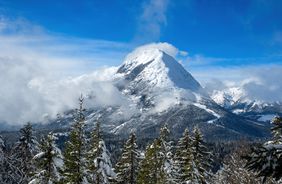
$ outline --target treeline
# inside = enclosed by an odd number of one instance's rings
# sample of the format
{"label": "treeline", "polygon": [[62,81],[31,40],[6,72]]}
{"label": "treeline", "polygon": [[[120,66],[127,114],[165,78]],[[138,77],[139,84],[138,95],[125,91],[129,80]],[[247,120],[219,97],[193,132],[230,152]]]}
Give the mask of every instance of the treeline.
{"label": "treeline", "polygon": [[142,151],[138,148],[136,135],[132,132],[123,146],[122,152],[116,164],[112,166],[111,156],[105,144],[101,131],[99,122],[96,122],[95,127],[90,133],[85,131],[85,120],[83,104],[82,96],[79,100],[79,107],[76,111],[74,123],[72,124],[68,139],[64,144],[63,153],[56,144],[57,139],[56,134],[51,132],[46,136],[37,141],[33,135],[32,124],[25,125],[20,131],[21,136],[10,151],[7,149],[2,138],[0,136],[0,183],[7,184],[19,183],[24,184],[141,184],[207,184],[205,183],[231,184],[282,183],[280,179],[282,174],[282,118],[276,118],[273,122],[274,126],[272,130],[274,136],[272,140],[251,150],[249,148],[250,144],[242,144],[224,159],[222,166],[216,173],[212,173],[212,167],[214,155],[207,147],[200,131],[196,126],[191,133],[187,128],[184,132],[182,137],[175,143],[169,140],[170,132],[169,128],[165,124],[160,130],[159,137],[155,139]]}

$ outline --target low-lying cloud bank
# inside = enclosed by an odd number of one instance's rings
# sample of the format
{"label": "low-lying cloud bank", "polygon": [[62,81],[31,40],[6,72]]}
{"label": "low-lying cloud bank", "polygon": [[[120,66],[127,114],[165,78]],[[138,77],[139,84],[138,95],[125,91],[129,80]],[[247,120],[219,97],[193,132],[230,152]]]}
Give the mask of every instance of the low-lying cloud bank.
{"label": "low-lying cloud bank", "polygon": [[49,117],[56,117],[56,113],[62,113],[67,110],[76,108],[78,103],[77,99],[82,94],[87,95],[91,95],[92,98],[86,100],[86,106],[89,107],[122,106],[128,106],[129,102],[114,85],[110,79],[116,69],[115,67],[98,70],[90,74],[78,77],[66,78],[54,78],[48,75],[48,69],[41,65],[40,62],[30,62],[0,59],[0,74],[1,72],[0,82],[2,86],[0,89],[0,117],[1,121],[13,124],[21,124],[30,121],[34,122],[43,121],[46,115]]}

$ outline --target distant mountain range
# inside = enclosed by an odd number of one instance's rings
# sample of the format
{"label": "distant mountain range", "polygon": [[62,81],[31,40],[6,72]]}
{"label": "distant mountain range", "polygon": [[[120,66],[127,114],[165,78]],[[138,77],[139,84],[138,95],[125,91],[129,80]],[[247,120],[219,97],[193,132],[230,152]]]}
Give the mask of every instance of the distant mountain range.
{"label": "distant mountain range", "polygon": [[[105,132],[121,137],[127,136],[130,132],[135,131],[140,138],[151,138],[156,137],[161,126],[167,124],[171,128],[172,134],[175,138],[180,136],[186,127],[191,128],[198,126],[209,140],[231,140],[243,138],[261,138],[269,135],[269,124],[267,121],[275,114],[282,114],[282,103],[270,103],[255,101],[251,101],[244,97],[244,92],[239,88],[234,88],[218,91],[206,91],[194,77],[184,69],[182,65],[171,56],[162,50],[155,48],[142,48],[134,51],[128,55],[122,65],[116,68],[111,81],[129,103],[124,106],[110,106],[91,108],[86,111],[86,119],[89,129],[97,120],[101,122],[102,127]],[[35,128],[47,130],[63,130],[68,128],[73,119],[72,117],[73,111],[71,110],[59,115],[57,119],[50,119],[47,124],[37,124]],[[90,92],[85,95],[87,101],[95,101],[95,96]],[[96,86],[88,86],[93,88],[94,91]]]}
{"label": "distant mountain range", "polygon": [[246,93],[243,88],[237,87],[233,87],[223,90],[214,90],[209,94],[214,101],[226,109],[238,115],[250,118],[257,121],[262,122],[267,122],[271,121],[271,119],[277,115],[282,115],[282,103],[278,101],[276,102],[269,102],[258,100],[253,100],[249,99]]}

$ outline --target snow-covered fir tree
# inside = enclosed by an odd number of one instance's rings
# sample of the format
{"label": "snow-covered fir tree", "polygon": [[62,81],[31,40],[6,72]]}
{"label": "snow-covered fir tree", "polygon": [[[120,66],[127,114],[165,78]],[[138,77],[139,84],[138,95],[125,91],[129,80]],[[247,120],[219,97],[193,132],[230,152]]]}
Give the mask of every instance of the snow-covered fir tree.
{"label": "snow-covered fir tree", "polygon": [[189,131],[190,130],[186,129],[185,130],[182,137],[180,138],[176,147],[175,162],[175,164],[177,168],[177,174],[178,182],[181,183],[187,183],[191,182],[192,174],[193,159],[192,150],[192,139],[189,133]]}
{"label": "snow-covered fir tree", "polygon": [[165,174],[165,183],[170,184],[177,183],[176,174],[176,169],[175,164],[173,158],[173,154],[172,152],[173,148],[172,141],[169,141],[170,130],[169,129],[166,123],[160,130],[160,133],[159,138],[161,146],[160,153],[160,157],[162,161],[162,170],[164,170]]}
{"label": "snow-covered fir tree", "polygon": [[69,139],[66,143],[65,145],[64,156],[64,164],[62,174],[63,175],[62,182],[64,183],[77,184],[81,184],[86,182],[85,172],[86,170],[86,165],[85,156],[86,152],[85,143],[85,118],[84,113],[85,109],[83,107],[83,102],[84,100],[82,96],[79,99],[79,107],[80,108],[76,109],[76,114],[74,122],[71,127],[71,130],[69,135]]}
{"label": "snow-covered fir tree", "polygon": [[147,146],[145,153],[145,157],[141,162],[140,171],[138,175],[138,183],[142,184],[147,183],[155,183],[172,184],[177,183],[176,176],[175,171],[176,173],[176,169],[174,165],[172,149],[172,143],[169,139],[170,130],[168,128],[166,124],[160,129],[160,134],[158,138],[154,140],[154,141],[151,145]]}
{"label": "snow-covered fir tree", "polygon": [[137,182],[139,184],[161,184],[165,183],[166,179],[165,171],[164,170],[162,157],[160,155],[161,146],[161,142],[159,138],[158,138],[153,141],[153,143],[148,146],[147,146],[144,159],[141,161],[140,168],[138,175]]}
{"label": "snow-covered fir tree", "polygon": [[36,139],[33,135],[33,131],[31,123],[27,123],[21,130],[20,128],[20,138],[18,142],[15,145],[12,151],[12,155],[11,160],[13,161],[13,165],[17,167],[18,169],[18,175],[21,175],[20,182],[24,183],[28,183],[33,172],[34,172],[35,168],[32,157],[33,158],[38,152],[38,143]]}
{"label": "snow-covered fir tree", "polygon": [[90,147],[87,153],[87,179],[89,183],[94,184],[107,184],[115,178],[115,173],[113,170],[110,157],[110,154],[105,145],[105,143],[103,139],[102,138],[100,127],[100,123],[98,121],[91,135],[91,137],[89,145]]}
{"label": "snow-covered fir tree", "polygon": [[211,159],[211,153],[207,151],[207,147],[204,144],[202,133],[201,133],[199,128],[196,126],[193,131],[194,137],[193,135],[192,148],[193,161],[192,170],[192,182],[195,183],[207,183],[208,179],[209,179],[211,174],[210,171],[211,165],[210,167]]}
{"label": "snow-covered fir tree", "polygon": [[37,168],[29,184],[54,184],[59,182],[61,178],[60,171],[62,169],[63,163],[63,158],[61,152],[61,150],[56,146],[55,141],[57,140],[56,136],[52,133],[49,133],[46,137],[42,138],[40,142],[39,147],[40,152],[36,155],[34,157],[36,168]]}
{"label": "snow-covered fir tree", "polygon": [[5,155],[5,147],[6,149],[5,143],[1,135],[0,136],[0,162],[2,163],[4,161]]}
{"label": "snow-covered fir tree", "polygon": [[136,184],[137,182],[137,177],[139,169],[140,156],[140,152],[136,143],[136,135],[133,133],[131,133],[129,138],[126,142],[123,149],[121,157],[116,165],[115,172],[116,172],[116,176],[115,183],[120,184]]}
{"label": "snow-covered fir tree", "polygon": [[175,161],[178,171],[178,183],[184,183],[203,184],[208,182],[210,176],[209,169],[211,160],[210,159],[210,154],[207,149],[204,145],[203,138],[201,132],[196,126],[193,131],[194,136],[192,138],[189,134],[189,130],[187,128],[184,132],[183,137],[179,141],[177,147]]}
{"label": "snow-covered fir tree", "polygon": [[246,167],[250,170],[255,172],[258,176],[263,178],[263,182],[264,182],[269,178],[273,178],[276,180],[280,180],[282,177],[282,123],[282,117],[275,117],[272,121],[273,126],[271,130],[273,135],[273,139],[272,140],[265,143],[261,146],[253,148],[252,152],[250,156],[246,156],[247,162]]}

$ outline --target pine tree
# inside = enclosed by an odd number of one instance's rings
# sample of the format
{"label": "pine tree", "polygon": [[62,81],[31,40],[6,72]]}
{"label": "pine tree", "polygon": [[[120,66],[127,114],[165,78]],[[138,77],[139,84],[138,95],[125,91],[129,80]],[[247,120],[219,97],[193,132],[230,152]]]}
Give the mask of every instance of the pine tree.
{"label": "pine tree", "polygon": [[192,174],[193,158],[192,151],[192,139],[190,135],[189,136],[189,131],[190,130],[186,129],[185,130],[182,137],[179,140],[176,148],[175,163],[178,172],[177,176],[179,184],[180,183],[187,183],[191,182]]}
{"label": "pine tree", "polygon": [[147,147],[147,148],[145,152],[145,157],[141,162],[141,166],[140,171],[138,175],[138,183],[142,184],[147,183],[154,183],[171,184],[176,183],[176,173],[175,175],[176,170],[174,165],[172,149],[172,142],[168,140],[169,138],[170,131],[167,126],[166,124],[160,129],[160,133],[159,138],[155,139],[153,143]]}
{"label": "pine tree", "polygon": [[115,179],[115,174],[112,167],[109,151],[107,149],[101,135],[100,125],[98,121],[95,128],[92,133],[90,141],[90,148],[87,153],[87,179],[89,183],[98,184],[108,184],[114,177]]}
{"label": "pine tree", "polygon": [[60,171],[63,165],[63,158],[60,149],[56,146],[55,141],[57,139],[53,133],[49,133],[46,138],[42,138],[40,143],[39,146],[40,152],[36,155],[35,155],[33,159],[34,159],[37,167],[37,169],[29,184],[53,184],[58,183],[61,178],[60,173]]}
{"label": "pine tree", "polygon": [[2,163],[4,161],[5,155],[5,147],[6,149],[5,143],[1,135],[0,136],[0,162]]}
{"label": "pine tree", "polygon": [[280,117],[276,116],[272,121],[273,127],[271,129],[273,136],[273,140],[270,142],[266,144],[269,144],[282,145],[282,117]]}
{"label": "pine tree", "polygon": [[264,182],[269,178],[273,178],[277,180],[281,179],[282,177],[282,123],[282,117],[275,117],[272,122],[273,126],[271,130],[273,135],[273,137],[272,141],[269,141],[258,147],[254,147],[250,156],[246,156],[247,162],[246,167],[250,170],[255,172],[258,176],[263,178],[263,182]]}
{"label": "pine tree", "polygon": [[207,152],[207,149],[204,144],[203,137],[198,127],[195,127],[193,131],[194,137],[193,136],[192,147],[193,162],[192,169],[192,173],[191,171],[192,177],[192,182],[197,183],[206,183],[210,176],[210,172],[209,172],[211,160],[211,153]]}
{"label": "pine tree", "polygon": [[116,182],[114,183],[121,184],[136,184],[137,180],[137,177],[139,169],[140,153],[138,149],[138,147],[136,143],[136,137],[134,133],[131,133],[129,138],[125,144],[123,150],[122,154],[120,159],[116,165]]}
{"label": "pine tree", "polygon": [[160,152],[162,145],[161,147],[161,142],[159,138],[158,138],[154,140],[154,141],[151,145],[147,146],[145,153],[145,157],[141,162],[140,166],[140,170],[138,174],[137,183],[140,184],[162,184],[166,183],[166,174],[164,170],[163,163],[163,158]]}
{"label": "pine tree", "polygon": [[202,184],[207,183],[210,174],[209,174],[208,170],[210,166],[209,163],[211,162],[210,157],[210,153],[206,151],[207,149],[204,145],[203,139],[200,130],[196,127],[193,131],[194,136],[192,138],[189,134],[189,130],[187,128],[184,132],[183,136],[179,141],[177,147],[176,156],[175,160],[178,171],[178,179],[179,183],[189,183]]}
{"label": "pine tree", "polygon": [[85,182],[85,166],[86,168],[85,161],[85,133],[84,129],[85,125],[85,118],[84,113],[85,109],[83,107],[83,99],[82,95],[79,99],[79,109],[76,109],[76,115],[75,120],[71,128],[71,131],[69,135],[69,141],[66,142],[66,144],[64,152],[64,156],[63,179],[63,183],[80,184],[84,182]]}
{"label": "pine tree", "polygon": [[173,148],[171,140],[170,142],[169,139],[170,131],[166,123],[160,130],[160,134],[159,138],[161,146],[160,152],[160,156],[162,164],[162,170],[164,171],[165,175],[165,183],[169,184],[176,183],[176,172],[175,163],[174,163],[172,150]]}
{"label": "pine tree", "polygon": [[12,158],[11,158],[14,163],[12,164],[18,168],[18,175],[22,175],[21,176],[20,182],[24,183],[28,183],[29,180],[32,173],[35,169],[34,164],[32,159],[38,152],[38,143],[33,135],[32,125],[28,122],[21,130],[20,128],[20,133],[21,135],[19,140],[16,144],[12,151]]}

